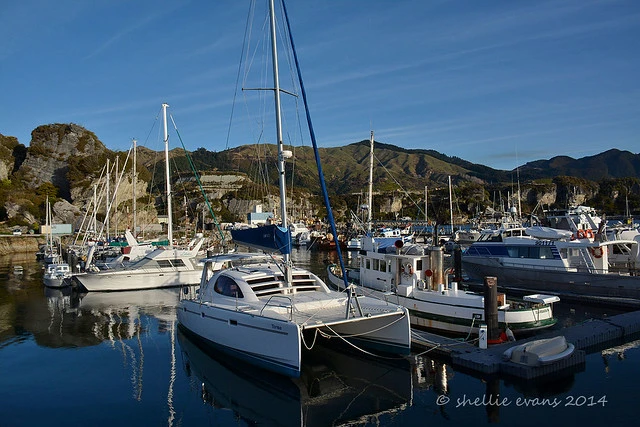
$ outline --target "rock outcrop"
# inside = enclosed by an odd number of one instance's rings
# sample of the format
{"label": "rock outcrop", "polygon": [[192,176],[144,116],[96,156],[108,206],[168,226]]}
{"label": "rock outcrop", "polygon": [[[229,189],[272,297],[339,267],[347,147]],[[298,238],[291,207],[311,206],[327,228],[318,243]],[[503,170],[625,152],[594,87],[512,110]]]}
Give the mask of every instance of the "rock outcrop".
{"label": "rock outcrop", "polygon": [[28,187],[34,189],[46,182],[50,182],[58,188],[61,197],[69,200],[71,191],[67,175],[69,168],[68,164],[71,157],[87,157],[108,151],[93,133],[76,124],[51,124],[40,126],[32,131],[32,139],[28,149],[26,158],[20,168],[21,178]]}

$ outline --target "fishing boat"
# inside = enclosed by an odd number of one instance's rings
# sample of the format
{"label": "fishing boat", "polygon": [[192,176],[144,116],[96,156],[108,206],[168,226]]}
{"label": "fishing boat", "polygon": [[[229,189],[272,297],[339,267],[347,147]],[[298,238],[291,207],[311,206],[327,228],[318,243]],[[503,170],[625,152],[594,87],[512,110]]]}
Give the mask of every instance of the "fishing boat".
{"label": "fishing boat", "polygon": [[69,280],[73,275],[70,267],[67,263],[61,262],[55,262],[57,263],[46,264],[45,271],[43,275],[43,282],[45,286],[53,288],[58,288],[71,285]]}
{"label": "fishing boat", "polygon": [[47,195],[45,206],[46,208],[46,239],[47,241],[45,253],[48,254],[44,257],[45,265],[45,270],[43,276],[43,282],[45,286],[52,288],[59,288],[67,286],[70,284],[69,280],[73,275],[69,264],[63,261],[58,249],[53,241],[52,225],[52,214],[50,202]]}
{"label": "fishing boat", "polygon": [[[465,335],[477,335],[480,324],[485,322],[483,295],[461,289],[457,282],[448,283],[448,277],[443,266],[444,253],[442,247],[427,247],[420,245],[405,245],[398,241],[394,252],[390,252],[380,246],[375,237],[364,238],[364,245],[358,256],[358,268],[347,269],[348,281],[358,285],[358,292],[409,308],[412,326],[448,334]],[[553,315],[553,303],[560,301],[557,296],[538,294],[527,295],[520,299],[509,299],[501,292],[498,296],[498,319],[500,328],[505,331],[510,330],[517,335],[524,335],[548,328],[556,324],[557,320]],[[327,270],[330,282],[341,289],[345,286],[337,265],[328,265]]]}
{"label": "fishing boat", "polygon": [[[192,336],[244,361],[290,377],[300,377],[303,352],[313,351],[316,342],[329,340],[340,343],[347,343],[358,348],[392,354],[409,354],[411,346],[409,317],[406,309],[377,299],[359,296],[351,288],[345,293],[333,291],[317,276],[309,271],[294,266],[291,260],[291,236],[287,218],[285,175],[285,159],[292,153],[284,151],[282,133],[274,3],[269,1],[269,16],[271,36],[278,158],[281,224],[234,231],[233,236],[234,241],[280,254],[283,259],[219,269],[211,266],[214,260],[206,259],[199,286],[184,286],[177,311],[179,326]],[[325,203],[331,225],[335,232],[332,212],[325,192]],[[309,122],[310,133],[317,154],[317,145]],[[302,81],[298,69],[298,76],[306,107]],[[320,178],[323,185],[321,167],[316,156]],[[288,29],[286,9],[282,3]],[[294,43],[288,31],[292,49]]]}
{"label": "fishing boat", "polygon": [[640,299],[640,276],[637,267],[638,242],[634,240],[596,240],[586,232],[574,233],[569,230],[560,230],[548,227],[535,226],[493,230],[487,231],[462,254],[462,267],[471,280],[482,281],[484,277],[494,276],[502,286],[546,292],[557,295],[605,298]]}

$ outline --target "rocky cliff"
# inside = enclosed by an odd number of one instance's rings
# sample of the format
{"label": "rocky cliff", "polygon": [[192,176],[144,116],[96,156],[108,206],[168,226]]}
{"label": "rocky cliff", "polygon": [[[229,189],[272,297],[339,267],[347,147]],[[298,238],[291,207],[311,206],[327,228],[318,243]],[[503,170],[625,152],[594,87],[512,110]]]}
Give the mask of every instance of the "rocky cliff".
{"label": "rocky cliff", "polygon": [[51,183],[58,188],[60,196],[66,199],[70,198],[71,190],[68,176],[70,158],[80,159],[102,155],[107,151],[106,147],[100,142],[94,133],[74,124],[51,124],[40,126],[32,131],[32,139],[25,159],[20,168],[20,177],[28,188],[35,189],[44,183]]}

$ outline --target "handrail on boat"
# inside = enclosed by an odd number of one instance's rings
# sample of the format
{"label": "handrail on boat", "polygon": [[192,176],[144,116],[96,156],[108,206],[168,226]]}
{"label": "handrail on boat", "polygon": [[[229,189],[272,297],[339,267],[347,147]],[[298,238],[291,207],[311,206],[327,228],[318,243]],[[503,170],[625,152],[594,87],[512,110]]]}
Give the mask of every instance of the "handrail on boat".
{"label": "handrail on boat", "polygon": [[274,303],[274,306],[279,307],[286,307],[289,312],[289,320],[293,320],[293,308],[294,304],[292,299],[290,297],[283,295],[273,295],[266,301],[264,305],[260,311],[260,314],[262,317],[263,311],[268,305],[270,305],[272,299],[277,298],[283,298],[289,301],[288,307],[287,305],[275,305]]}

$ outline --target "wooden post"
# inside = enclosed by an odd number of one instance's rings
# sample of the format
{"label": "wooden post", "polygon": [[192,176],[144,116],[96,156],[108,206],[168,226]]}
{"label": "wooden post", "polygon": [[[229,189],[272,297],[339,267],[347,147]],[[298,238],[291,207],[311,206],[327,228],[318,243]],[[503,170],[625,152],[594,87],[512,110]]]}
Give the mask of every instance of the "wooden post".
{"label": "wooden post", "polygon": [[500,343],[499,338],[497,302],[497,277],[488,276],[484,278],[484,312],[485,322],[487,325],[488,343],[493,344]]}
{"label": "wooden post", "polygon": [[460,246],[456,245],[454,249],[453,256],[454,254],[454,281],[458,283],[459,285],[462,281],[462,265],[461,256],[462,250]]}

